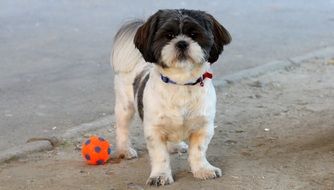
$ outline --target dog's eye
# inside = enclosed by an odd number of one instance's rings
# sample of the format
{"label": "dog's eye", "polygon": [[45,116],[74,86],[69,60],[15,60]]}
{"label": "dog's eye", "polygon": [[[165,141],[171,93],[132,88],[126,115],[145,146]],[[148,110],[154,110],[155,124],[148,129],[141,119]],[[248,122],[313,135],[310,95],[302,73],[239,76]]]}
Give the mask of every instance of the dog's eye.
{"label": "dog's eye", "polygon": [[176,36],[172,33],[167,33],[166,36],[167,39],[171,39],[175,37]]}
{"label": "dog's eye", "polygon": [[190,37],[193,38],[194,38],[198,35],[195,33],[190,33]]}

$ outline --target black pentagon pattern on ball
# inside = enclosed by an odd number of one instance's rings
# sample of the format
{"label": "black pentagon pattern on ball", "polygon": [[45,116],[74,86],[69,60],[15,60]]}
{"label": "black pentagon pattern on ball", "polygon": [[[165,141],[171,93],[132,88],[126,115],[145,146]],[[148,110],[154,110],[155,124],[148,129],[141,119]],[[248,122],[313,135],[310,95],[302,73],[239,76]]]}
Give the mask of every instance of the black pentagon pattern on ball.
{"label": "black pentagon pattern on ball", "polygon": [[108,150],[108,154],[112,153],[111,152],[111,148],[109,146]]}
{"label": "black pentagon pattern on ball", "polygon": [[101,137],[99,137],[100,142],[101,141],[105,141],[105,139]]}
{"label": "black pentagon pattern on ball", "polygon": [[90,160],[90,158],[89,154],[86,154],[85,157],[87,160]]}
{"label": "black pentagon pattern on ball", "polygon": [[90,144],[90,140],[88,140],[85,142],[85,146],[86,145]]}
{"label": "black pentagon pattern on ball", "polygon": [[101,150],[102,149],[98,146],[97,145],[94,149],[96,153],[99,153]]}
{"label": "black pentagon pattern on ball", "polygon": [[102,160],[97,160],[96,163],[97,165],[101,165],[105,162]]}

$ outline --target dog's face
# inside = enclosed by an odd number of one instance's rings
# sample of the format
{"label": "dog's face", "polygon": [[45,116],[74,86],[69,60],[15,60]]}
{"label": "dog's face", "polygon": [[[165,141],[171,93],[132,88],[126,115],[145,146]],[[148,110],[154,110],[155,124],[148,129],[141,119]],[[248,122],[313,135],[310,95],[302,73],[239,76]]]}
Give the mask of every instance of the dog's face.
{"label": "dog's face", "polygon": [[213,63],[218,59],[219,55],[223,50],[223,46],[231,42],[231,37],[228,31],[212,16],[202,11],[188,10],[180,9],[182,10],[160,10],[149,18],[137,31],[134,40],[135,45],[142,54],[145,61],[154,63],[164,68],[167,67],[187,67],[198,64],[202,64],[207,61]]}

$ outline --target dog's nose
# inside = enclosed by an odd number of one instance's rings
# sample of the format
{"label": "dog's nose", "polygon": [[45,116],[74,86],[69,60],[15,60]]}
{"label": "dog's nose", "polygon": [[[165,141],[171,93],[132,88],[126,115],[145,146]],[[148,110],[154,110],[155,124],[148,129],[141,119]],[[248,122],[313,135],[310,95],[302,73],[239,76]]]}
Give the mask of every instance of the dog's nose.
{"label": "dog's nose", "polygon": [[176,43],[177,48],[179,48],[181,50],[185,50],[188,46],[189,45],[186,41],[182,40]]}

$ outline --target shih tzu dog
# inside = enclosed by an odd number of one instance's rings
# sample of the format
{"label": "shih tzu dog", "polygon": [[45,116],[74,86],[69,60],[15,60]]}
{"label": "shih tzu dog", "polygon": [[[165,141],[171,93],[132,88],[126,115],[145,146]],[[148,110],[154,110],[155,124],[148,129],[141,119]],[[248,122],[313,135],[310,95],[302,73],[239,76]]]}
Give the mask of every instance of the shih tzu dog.
{"label": "shih tzu dog", "polygon": [[115,36],[111,60],[115,75],[114,82],[116,97],[115,107],[117,143],[117,151],[119,155],[129,159],[137,157],[136,151],[132,148],[128,135],[128,129],[136,109],[143,122],[145,139],[151,162],[151,172],[146,184],[159,186],[174,183],[170,166],[169,151],[186,150],[188,146],[182,141],[187,140],[189,144],[189,161],[192,172],[195,178],[206,179],[219,177],[223,174],[220,169],[210,164],[206,158],[206,151],[214,132],[214,122],[216,107],[216,96],[214,87],[211,80],[212,76],[210,65],[216,61],[223,50],[223,46],[230,43],[231,37],[228,31],[212,16],[202,11],[182,9],[178,10],[160,10],[145,21],[134,21],[124,25]]}

